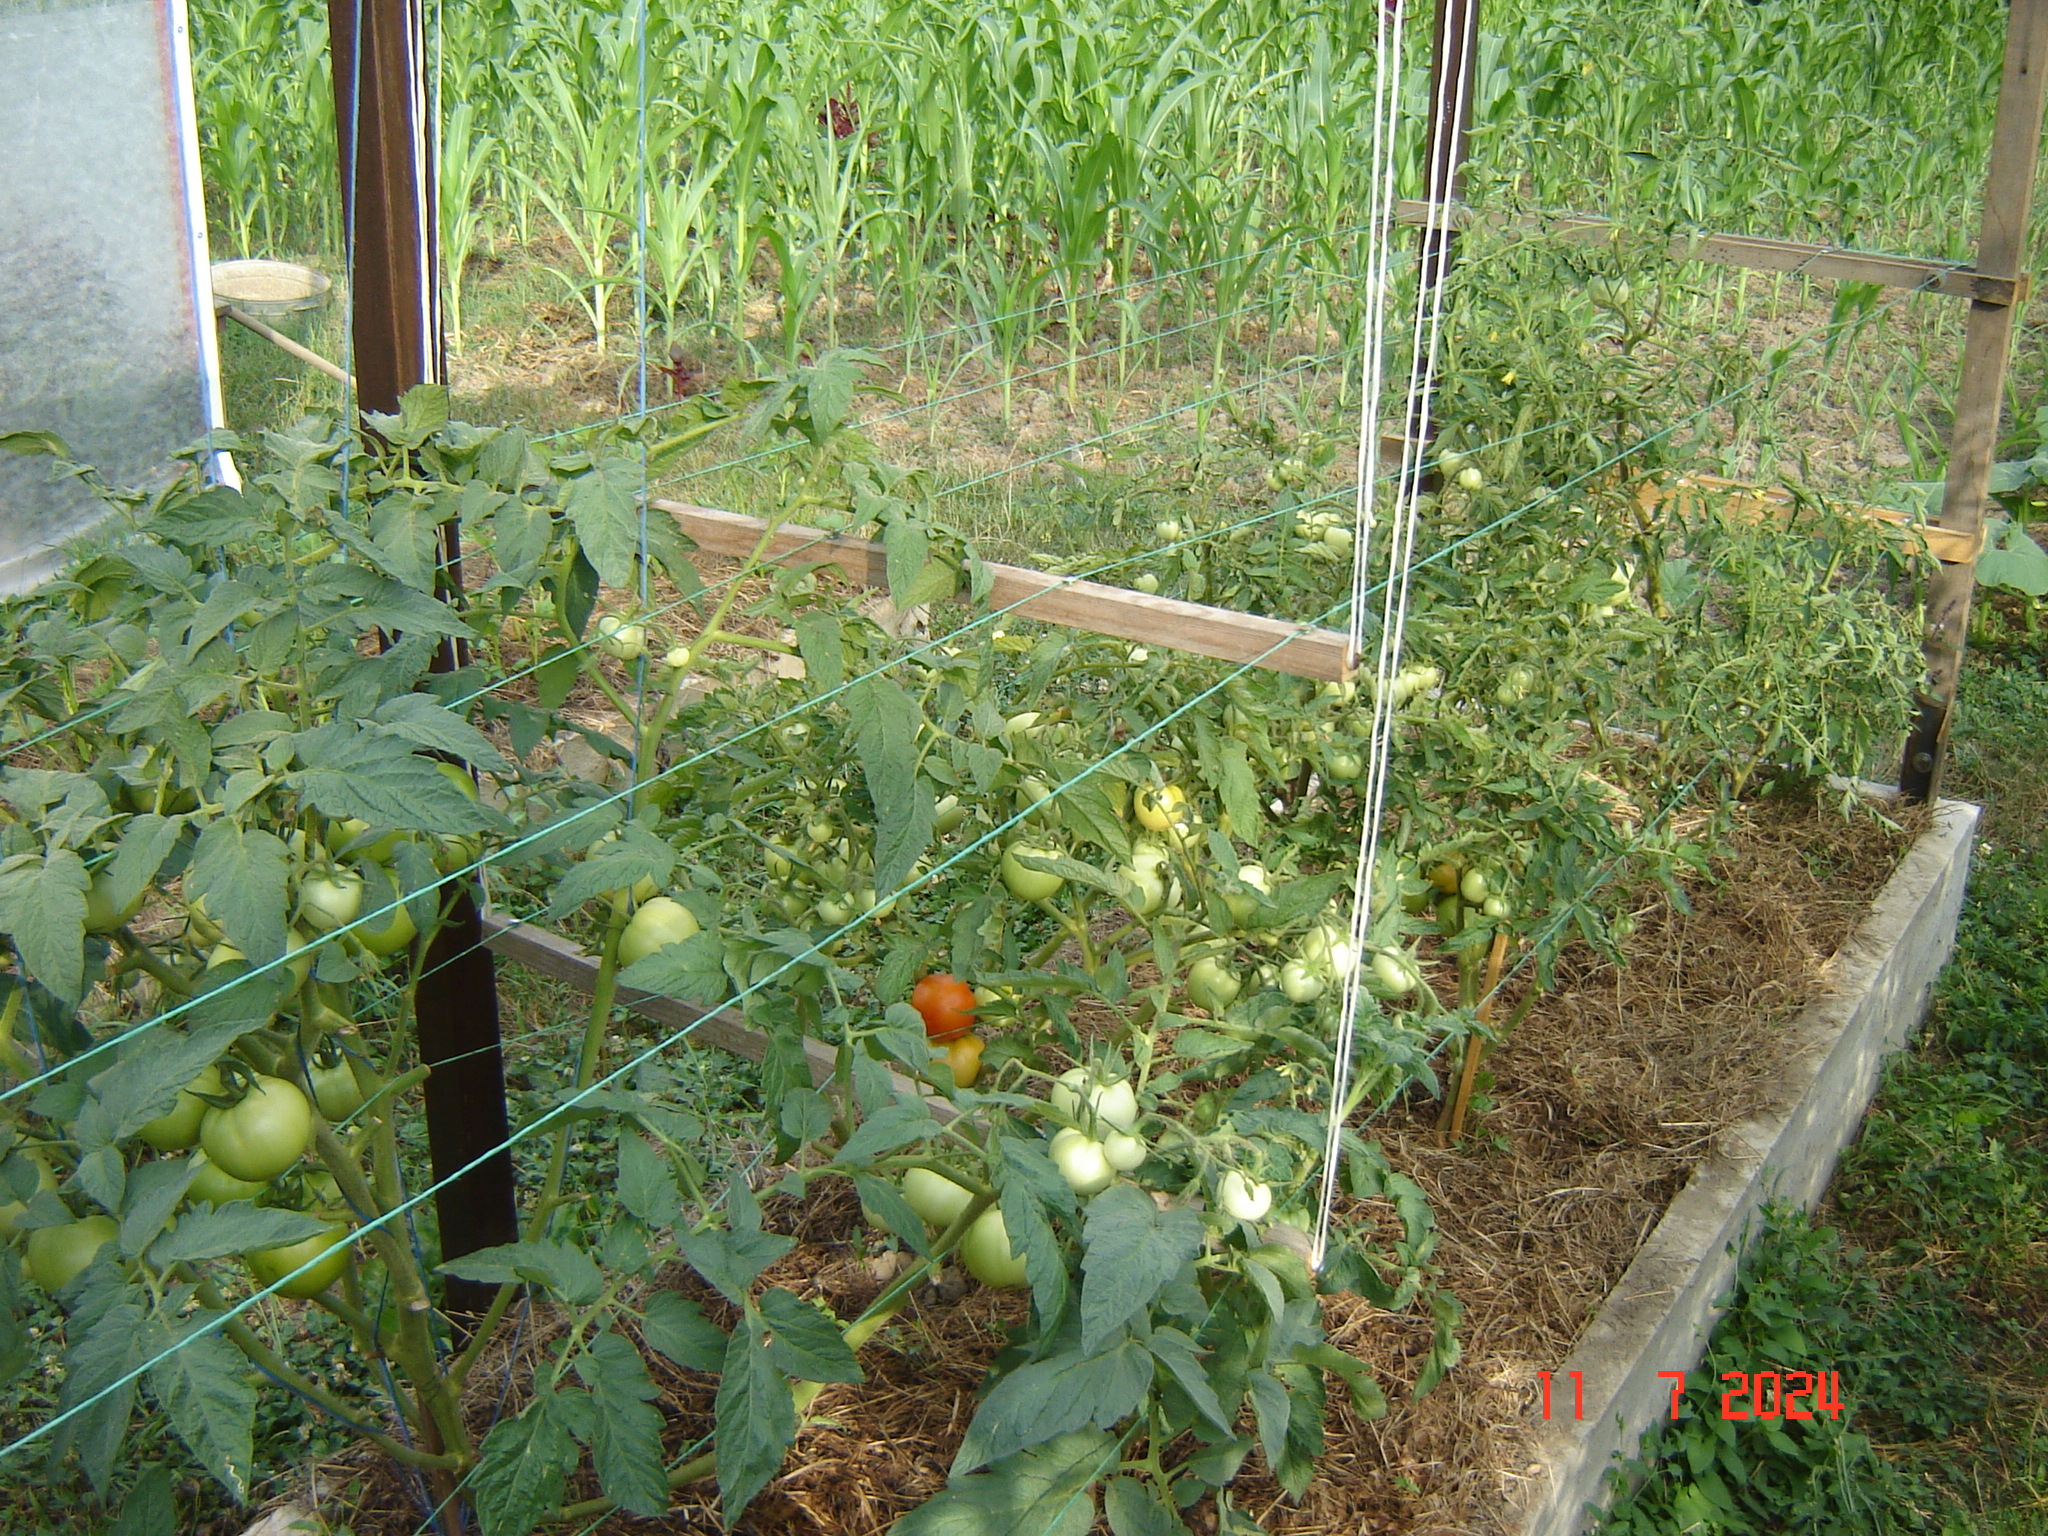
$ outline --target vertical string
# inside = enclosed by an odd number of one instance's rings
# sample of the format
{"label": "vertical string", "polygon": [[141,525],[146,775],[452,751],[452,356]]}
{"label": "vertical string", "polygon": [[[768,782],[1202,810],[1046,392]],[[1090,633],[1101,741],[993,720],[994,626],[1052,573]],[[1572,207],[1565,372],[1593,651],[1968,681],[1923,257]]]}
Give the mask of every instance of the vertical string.
{"label": "vertical string", "polygon": [[[648,115],[647,54],[648,0],[635,0],[636,41],[636,168],[634,206],[635,269],[635,400],[638,432],[636,438],[639,462],[637,598],[639,618],[650,609],[648,517],[650,513],[646,437],[648,373],[647,346],[648,320],[647,262],[648,258]],[[648,657],[644,647],[636,662],[636,714],[644,721],[647,705]],[[640,759],[642,734],[635,720],[631,764],[637,784],[644,769]]]}
{"label": "vertical string", "polygon": [[[1327,1252],[1354,1060],[1365,948],[1372,926],[1387,778],[1393,746],[1396,704],[1393,687],[1405,640],[1423,464],[1448,286],[1442,279],[1425,287],[1419,262],[1406,383],[1403,442],[1390,519],[1389,578],[1384,586],[1367,750],[1367,779],[1359,856],[1355,868],[1349,945],[1342,968],[1342,990],[1312,1262],[1319,1269]],[[1425,222],[1422,240],[1449,227],[1449,192],[1465,107],[1463,32],[1444,28],[1444,45],[1459,51],[1440,68],[1429,119],[1432,128],[1447,124],[1448,132],[1432,132],[1425,153]],[[1353,655],[1362,649],[1362,609],[1375,476],[1369,470],[1377,451],[1377,431],[1359,447],[1359,526],[1353,590]],[[1391,142],[1399,120],[1396,90],[1383,140],[1376,120],[1375,148],[1388,147],[1391,175]],[[1391,46],[1398,50],[1402,43],[1401,8],[1397,6]],[[1377,420],[1377,402],[1362,410],[1362,426],[1369,430]],[[1368,301],[1384,307],[1383,286]],[[1397,79],[1401,61],[1397,54],[1389,63]]]}

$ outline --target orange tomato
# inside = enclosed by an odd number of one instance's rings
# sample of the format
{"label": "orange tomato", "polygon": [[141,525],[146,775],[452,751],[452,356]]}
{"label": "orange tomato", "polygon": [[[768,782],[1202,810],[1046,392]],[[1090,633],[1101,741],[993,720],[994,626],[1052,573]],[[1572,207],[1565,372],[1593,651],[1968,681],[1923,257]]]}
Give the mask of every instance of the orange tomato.
{"label": "orange tomato", "polygon": [[952,1071],[956,1085],[963,1089],[972,1087],[979,1074],[985,1041],[971,1032],[951,1038],[940,1049],[936,1041],[933,1053],[935,1060],[942,1055]]}
{"label": "orange tomato", "polygon": [[976,1002],[973,989],[969,984],[947,973],[931,973],[919,980],[913,990],[911,1002],[924,1021],[928,1037],[936,1041],[945,1041],[964,1034],[973,1027]]}

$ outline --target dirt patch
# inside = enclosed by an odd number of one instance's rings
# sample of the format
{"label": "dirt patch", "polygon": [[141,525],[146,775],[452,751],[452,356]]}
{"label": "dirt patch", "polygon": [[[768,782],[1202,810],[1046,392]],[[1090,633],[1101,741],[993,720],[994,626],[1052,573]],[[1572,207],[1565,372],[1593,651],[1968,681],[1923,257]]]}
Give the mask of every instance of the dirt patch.
{"label": "dirt patch", "polygon": [[[1234,1488],[1238,1506],[1274,1533],[1469,1536],[1505,1530],[1506,1499],[1529,1466],[1525,1437],[1540,1371],[1560,1363],[1718,1131],[1765,1105],[1784,1021],[1824,983],[1834,956],[1918,827],[1789,806],[1752,810],[1712,879],[1687,882],[1688,913],[1654,888],[1639,900],[1625,968],[1576,947],[1561,958],[1555,984],[1485,1064],[1491,1077],[1460,1146],[1437,1146],[1437,1101],[1417,1095],[1363,1131],[1428,1192],[1438,1219],[1441,1281],[1463,1305],[1463,1360],[1437,1389],[1418,1401],[1410,1391],[1431,1335],[1426,1316],[1387,1313],[1354,1296],[1328,1300],[1324,1320],[1334,1343],[1372,1364],[1393,1405],[1385,1419],[1364,1422],[1334,1393],[1316,1483],[1299,1503],[1285,1499],[1254,1457]],[[766,1536],[873,1536],[940,1488],[988,1365],[1028,1306],[1024,1297],[948,1281],[924,1287],[864,1355],[868,1384],[826,1388],[784,1472],[757,1500],[742,1529]],[[888,1278],[850,1190],[840,1187],[800,1210],[769,1204],[770,1217],[800,1242],[767,1276],[850,1317],[875,1298]],[[714,1379],[668,1366],[652,1355],[668,1421],[665,1444],[673,1462],[700,1450],[714,1423]],[[524,1380],[562,1324],[537,1308],[510,1348],[476,1374],[507,1383],[502,1405],[477,1392],[479,1424],[521,1406]],[[412,1536],[422,1518],[412,1491],[388,1473],[372,1474],[351,1522],[358,1535]],[[687,1489],[663,1521],[611,1518],[596,1531],[718,1531],[709,1483]],[[733,1310],[685,1270],[666,1277],[727,1326]],[[1339,1222],[1392,1228],[1391,1212],[1377,1202],[1344,1201]],[[1196,1536],[1216,1528],[1206,1502],[1186,1513]]]}

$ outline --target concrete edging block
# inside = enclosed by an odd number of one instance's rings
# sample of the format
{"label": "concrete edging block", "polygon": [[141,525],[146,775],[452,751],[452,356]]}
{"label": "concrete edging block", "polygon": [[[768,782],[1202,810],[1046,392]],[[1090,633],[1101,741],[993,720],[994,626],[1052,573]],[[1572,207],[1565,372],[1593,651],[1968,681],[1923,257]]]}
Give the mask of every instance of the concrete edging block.
{"label": "concrete edging block", "polygon": [[[1769,1108],[1727,1129],[1669,1207],[1568,1358],[1552,1375],[1552,1419],[1536,1421],[1528,1479],[1515,1499],[1510,1528],[1520,1536],[1580,1536],[1612,1495],[1604,1476],[1618,1455],[1633,1455],[1642,1432],[1669,1415],[1671,1381],[1658,1371],[1689,1371],[1699,1364],[1763,1202],[1776,1199],[1812,1209],[1827,1187],[1842,1149],[1853,1139],[1877,1085],[1883,1059],[1906,1041],[1926,1015],[1936,978],[1952,951],[1981,808],[1945,799],[1834,961],[1826,991],[1787,1022],[1786,1047]],[[1572,1420],[1572,1370],[1582,1372],[1585,1418]]]}

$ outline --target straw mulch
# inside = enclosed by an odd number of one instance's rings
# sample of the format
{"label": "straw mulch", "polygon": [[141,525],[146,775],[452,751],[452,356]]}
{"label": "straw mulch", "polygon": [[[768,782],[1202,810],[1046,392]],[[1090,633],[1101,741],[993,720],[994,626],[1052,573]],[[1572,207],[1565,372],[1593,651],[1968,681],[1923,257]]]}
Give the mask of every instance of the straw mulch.
{"label": "straw mulch", "polygon": [[[1387,1314],[1354,1297],[1326,1302],[1332,1340],[1374,1365],[1393,1406],[1385,1419],[1365,1423],[1333,1392],[1320,1476],[1301,1502],[1286,1501],[1254,1455],[1235,1487],[1238,1506],[1271,1532],[1302,1536],[1487,1536],[1504,1531],[1509,1497],[1530,1469],[1526,1444],[1540,1370],[1557,1367],[1718,1131],[1765,1106],[1781,1023],[1824,984],[1830,960],[1892,868],[1911,831],[1784,806],[1753,811],[1713,882],[1693,881],[1688,915],[1651,891],[1639,901],[1626,969],[1574,948],[1560,960],[1555,986],[1485,1064],[1495,1078],[1459,1147],[1436,1146],[1436,1101],[1417,1097],[1373,1127],[1392,1161],[1428,1192],[1438,1217],[1440,1280],[1463,1305],[1463,1361],[1421,1401],[1409,1392],[1431,1334],[1426,1316]],[[864,1354],[868,1383],[827,1388],[784,1471],[757,1500],[741,1529],[763,1536],[874,1536],[941,1487],[989,1362],[1025,1314],[1024,1297],[951,1281],[926,1288]],[[852,1317],[883,1288],[889,1256],[863,1257],[858,1206],[846,1190],[782,1217],[801,1244],[767,1276]],[[679,1456],[712,1429],[715,1383],[651,1357],[668,1414],[670,1455]],[[357,1536],[411,1536],[422,1520],[405,1487],[372,1474],[349,1520]],[[599,1532],[719,1532],[714,1490],[708,1482],[686,1491],[662,1521],[611,1517]],[[521,1332],[520,1359],[504,1362],[508,1412],[520,1403],[519,1368],[543,1358],[556,1326],[538,1313]],[[733,1311],[686,1271],[668,1278],[729,1326]],[[1346,1222],[1392,1224],[1391,1212],[1354,1200],[1339,1212]],[[1216,1529],[1206,1500],[1185,1515],[1196,1536]]]}

